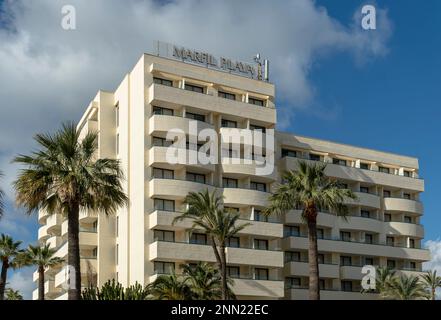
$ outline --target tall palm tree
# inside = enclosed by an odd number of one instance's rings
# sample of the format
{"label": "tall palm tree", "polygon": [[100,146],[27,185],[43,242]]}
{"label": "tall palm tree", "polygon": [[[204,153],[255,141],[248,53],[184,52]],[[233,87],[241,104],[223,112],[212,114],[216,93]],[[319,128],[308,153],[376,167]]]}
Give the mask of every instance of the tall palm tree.
{"label": "tall palm tree", "polygon": [[21,266],[23,262],[22,255],[24,251],[20,247],[22,241],[14,241],[12,237],[1,233],[0,240],[0,259],[2,263],[0,281],[0,300],[4,300],[5,289],[7,278],[7,272],[9,268],[16,268]]}
{"label": "tall palm tree", "polygon": [[152,283],[148,286],[148,290],[149,290],[154,299],[161,300],[193,300],[193,295],[191,291],[190,287],[188,283],[188,278],[176,275],[173,271],[173,273],[169,275],[161,275]]}
{"label": "tall palm tree", "polygon": [[63,124],[61,130],[54,134],[36,134],[35,139],[41,149],[29,155],[20,155],[15,158],[15,162],[25,165],[14,184],[17,195],[17,203],[25,207],[27,213],[31,214],[39,210],[45,210],[50,214],[60,213],[67,217],[68,223],[68,265],[74,268],[73,278],[68,293],[68,300],[79,300],[81,295],[81,282],[79,236],[79,215],[80,209],[96,212],[103,212],[107,215],[113,214],[117,209],[128,201],[121,184],[123,174],[118,160],[105,158],[95,160],[98,143],[98,134],[90,131],[80,142],[80,136],[73,123]]}
{"label": "tall palm tree", "polygon": [[189,219],[193,221],[192,231],[196,229],[202,229],[211,240],[213,250],[218,266],[221,271],[222,299],[224,300],[228,299],[227,263],[226,262],[226,244],[228,239],[235,236],[240,231],[250,224],[246,223],[238,225],[239,214],[226,211],[222,203],[222,197],[217,195],[216,190],[211,193],[207,190],[200,192],[190,192],[186,197],[184,203],[189,207],[186,211],[174,219],[174,223],[184,219]]}
{"label": "tall palm tree", "polygon": [[427,288],[430,290],[430,296],[431,300],[435,300],[436,298],[436,289],[441,287],[441,276],[437,276],[437,271],[435,270],[429,270],[431,271],[427,271],[423,276],[422,274],[422,279]]}
{"label": "tall palm tree", "polygon": [[308,252],[309,262],[309,300],[320,300],[319,281],[318,256],[317,241],[317,218],[318,212],[322,209],[326,209],[335,214],[346,218],[349,209],[344,205],[344,201],[348,199],[356,199],[355,195],[352,191],[343,188],[341,184],[337,181],[329,179],[325,174],[326,165],[320,164],[308,164],[304,161],[299,161],[297,171],[286,171],[283,176],[283,183],[277,187],[277,191],[269,197],[270,205],[264,212],[268,215],[273,214],[284,214],[290,210],[294,210],[298,208],[303,208],[302,213],[302,218],[306,222],[308,229],[309,248]]}
{"label": "tall palm tree", "polygon": [[30,245],[25,253],[26,263],[30,265],[34,265],[38,267],[39,280],[38,287],[38,300],[44,300],[44,289],[45,277],[44,273],[47,268],[61,264],[65,260],[61,258],[54,256],[56,251],[55,249],[51,249],[48,244],[41,246],[43,247]]}
{"label": "tall palm tree", "polygon": [[[187,277],[191,291],[195,294],[195,299],[202,300],[213,300],[220,299],[222,296],[221,279],[219,270],[214,268],[212,265],[206,262],[200,262],[194,266],[189,264],[181,265],[181,268],[185,277]],[[234,294],[230,287],[228,287],[228,297],[234,297]],[[228,281],[228,284],[232,284],[232,281]]]}
{"label": "tall palm tree", "polygon": [[13,290],[12,288],[8,288],[7,290],[6,288],[6,300],[23,300],[23,297],[18,290]]}
{"label": "tall palm tree", "polygon": [[404,275],[399,276],[401,277],[394,278],[390,285],[388,292],[389,298],[396,300],[418,300],[430,298],[423,284],[417,276],[412,275],[408,276]]}
{"label": "tall palm tree", "polygon": [[[2,189],[0,187],[0,219],[3,215],[4,211],[4,193]],[[3,174],[0,170],[0,178],[4,177],[3,176]]]}

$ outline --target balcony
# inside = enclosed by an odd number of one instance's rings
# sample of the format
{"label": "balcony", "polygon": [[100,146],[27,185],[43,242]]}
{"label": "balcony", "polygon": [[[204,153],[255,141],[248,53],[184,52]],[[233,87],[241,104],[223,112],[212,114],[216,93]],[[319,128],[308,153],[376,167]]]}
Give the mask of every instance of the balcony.
{"label": "balcony", "polygon": [[352,205],[359,205],[376,209],[380,209],[381,206],[380,201],[380,197],[374,194],[368,193],[359,192],[355,192],[353,193],[357,196],[357,200],[348,199],[345,203]]}
{"label": "balcony", "polygon": [[[399,188],[403,188],[422,192],[424,189],[424,180],[402,176],[375,171],[368,170],[352,167],[326,163],[327,165],[325,172],[328,176],[344,180],[349,180],[387,186]],[[280,161],[279,167],[283,170],[296,170],[298,167],[298,161],[303,159],[291,157],[283,157]],[[303,160],[307,162],[316,163],[316,162],[309,160]]]}
{"label": "balcony", "polygon": [[[377,300],[378,298],[376,294],[369,293],[363,294],[359,292],[349,292],[337,290],[320,290],[320,296],[321,300]],[[302,288],[297,288],[293,289],[287,289],[287,298],[291,300],[309,300],[308,293],[308,289]]]}
{"label": "balcony", "polygon": [[266,207],[268,204],[268,198],[270,194],[266,192],[255,190],[250,189],[234,188],[223,188],[224,201],[225,205],[230,206],[239,206],[237,207],[246,206],[253,206]]}
{"label": "balcony", "polygon": [[51,249],[55,249],[59,247],[62,243],[63,241],[61,236],[52,236],[46,241],[46,245],[47,243]]}
{"label": "balcony", "polygon": [[351,280],[360,280],[367,274],[364,274],[360,271],[362,271],[362,267],[360,266],[356,266],[352,265],[350,266],[341,266],[340,269],[340,278],[344,280],[348,279]]}
{"label": "balcony", "polygon": [[149,181],[149,197],[159,197],[169,199],[182,199],[186,197],[189,192],[196,192],[205,191],[207,188],[211,193],[214,189],[213,186],[206,184],[189,181],[172,179],[158,179],[154,178]]}
{"label": "balcony", "polygon": [[46,224],[46,220],[49,214],[48,213],[46,210],[40,209],[38,212],[38,223],[41,224]]}
{"label": "balcony", "polygon": [[[267,147],[273,151],[275,147],[274,142],[275,138],[271,135],[261,131],[256,131],[249,129],[243,128],[239,128],[221,127],[219,131],[221,135],[222,139],[220,143],[224,142],[228,145],[231,144],[235,146],[242,145],[253,146],[262,148],[264,151]],[[273,143],[268,145],[267,142]]]}
{"label": "balcony", "polygon": [[[200,131],[206,129],[214,129],[214,126],[206,122],[191,119],[177,116],[161,115],[153,115],[149,120],[149,125],[148,129],[149,131],[149,135],[165,134],[172,131],[174,129],[178,129],[183,130],[185,134],[193,137],[197,137]],[[193,126],[195,123],[197,127],[194,128],[194,131],[190,129],[190,122]]]}
{"label": "balcony", "polygon": [[[270,238],[279,238],[283,237],[283,224],[278,223],[266,222],[255,221],[242,219],[238,219],[238,224],[249,223],[251,224],[242,230],[238,234],[257,235]],[[192,228],[193,224],[192,220],[187,219],[177,222],[172,226],[174,218],[182,213],[174,212],[162,211],[156,210],[149,214],[149,228],[152,229],[156,227],[160,228],[165,227],[170,228],[171,225],[174,230],[184,229],[188,229]]]}
{"label": "balcony", "polygon": [[271,280],[264,280],[246,279],[236,278],[232,280],[234,281],[233,288],[234,293],[239,296],[255,297],[276,298],[280,298],[284,297],[284,285],[283,281]]}
{"label": "balcony", "polygon": [[61,214],[52,214],[47,217],[47,221],[46,224],[47,228],[47,232],[50,234],[59,234],[61,231],[61,224],[63,220],[63,218]]}
{"label": "balcony", "polygon": [[269,125],[276,123],[276,110],[272,108],[260,107],[242,102],[230,100],[212,96],[207,94],[202,94],[189,91],[178,88],[165,86],[156,84],[152,84],[148,90],[148,104],[158,104],[165,107],[175,107],[184,105],[193,107],[210,112],[219,112],[221,109],[223,113],[238,117],[249,118],[263,122]]}
{"label": "balcony", "polygon": [[[173,261],[181,260],[182,261],[197,261],[216,262],[212,247],[209,245],[203,245],[186,243],[157,241],[149,244],[150,260]],[[258,250],[247,248],[234,248],[228,247],[226,250],[227,262],[231,264],[246,265],[256,265],[266,267],[283,267],[283,251]]]}
{"label": "balcony", "polygon": [[[182,162],[177,164],[170,164],[167,158],[167,153],[168,147],[163,147],[155,146],[150,148],[148,152],[149,153],[148,160],[149,166],[160,165],[167,167],[174,170],[178,170],[184,167],[192,168],[192,167],[200,169],[207,172],[211,172],[215,171],[215,163],[203,164],[198,160],[202,157],[206,155],[195,150],[191,150],[185,149],[186,155]],[[190,163],[191,159],[195,159],[194,163]]]}
{"label": "balcony", "polygon": [[228,174],[235,174],[239,178],[250,176],[258,176],[266,182],[273,182],[277,180],[278,174],[277,169],[275,166],[271,174],[267,175],[262,175],[258,174],[258,170],[263,170],[264,165],[259,164],[254,160],[249,160],[245,163],[245,159],[233,158],[224,158],[221,165],[222,167],[222,172]]}
{"label": "balcony", "polygon": [[384,198],[384,210],[388,211],[392,211],[407,212],[416,213],[421,215],[423,212],[423,207],[422,203],[418,201],[400,198]]}
{"label": "balcony", "polygon": [[[308,262],[291,261],[286,263],[285,262],[284,271],[284,276],[302,276],[309,277],[309,267]],[[321,278],[335,278],[333,279],[339,278],[339,266],[336,264],[319,264],[319,273]]]}
{"label": "balcony", "polygon": [[[323,239],[318,239],[318,247],[319,251],[337,252],[356,255],[376,256],[400,259],[411,259],[417,261],[425,261],[430,260],[430,254],[429,250],[423,249],[388,246],[383,244],[371,244],[356,242],[349,242],[337,240]],[[283,246],[285,250],[296,249],[308,250],[308,239],[304,237],[290,236],[283,239]]]}
{"label": "balcony", "polygon": [[407,223],[403,222],[398,222],[393,221],[389,222],[385,222],[384,225],[384,232],[387,234],[398,234],[406,236],[414,237],[419,238],[424,238],[424,229],[422,225],[418,224]]}
{"label": "balcony", "polygon": [[42,225],[38,230],[38,238],[39,242],[45,242],[50,236],[47,231],[47,225]]}

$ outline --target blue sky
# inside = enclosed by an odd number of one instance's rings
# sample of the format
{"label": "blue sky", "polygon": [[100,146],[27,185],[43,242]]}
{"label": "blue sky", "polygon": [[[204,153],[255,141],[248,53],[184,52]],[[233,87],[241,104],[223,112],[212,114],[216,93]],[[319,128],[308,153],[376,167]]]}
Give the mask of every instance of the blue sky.
{"label": "blue sky", "polygon": [[[427,188],[422,197],[425,207],[424,220],[426,239],[441,240],[441,205],[438,199],[441,188],[441,172],[438,168],[441,109],[437,93],[441,92],[441,2],[436,0],[370,1],[254,1],[252,6],[244,1],[186,1],[167,1],[158,6],[161,1],[117,0],[70,0],[76,9],[78,30],[67,32],[60,28],[62,0],[16,1],[0,1],[0,99],[9,103],[0,105],[0,169],[7,175],[0,183],[7,192],[7,213],[0,223],[0,232],[6,232],[27,243],[36,241],[38,225],[35,217],[28,217],[12,204],[14,197],[9,183],[14,179],[17,169],[9,160],[18,153],[28,153],[33,146],[31,137],[37,132],[53,130],[64,120],[79,120],[84,109],[99,89],[113,90],[143,52],[149,52],[153,40],[162,40],[246,60],[258,51],[271,61],[271,79],[277,86],[277,106],[283,130],[303,135],[418,157]],[[363,4],[374,4],[377,9],[377,31],[360,30],[357,14]],[[31,268],[13,273],[10,282],[29,297]],[[441,266],[441,242],[437,242],[436,262]]]}

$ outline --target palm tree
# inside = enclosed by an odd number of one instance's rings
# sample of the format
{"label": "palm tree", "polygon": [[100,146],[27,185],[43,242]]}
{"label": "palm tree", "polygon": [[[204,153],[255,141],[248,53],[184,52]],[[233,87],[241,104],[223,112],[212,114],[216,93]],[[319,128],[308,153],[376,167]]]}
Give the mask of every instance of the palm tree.
{"label": "palm tree", "polygon": [[188,283],[188,278],[176,275],[173,271],[173,273],[169,275],[161,275],[152,283],[148,286],[147,290],[149,290],[154,299],[161,300],[193,300],[193,296],[192,292]]}
{"label": "palm tree", "polygon": [[[200,262],[194,266],[190,264],[181,265],[181,268],[185,277],[187,277],[191,291],[195,294],[195,299],[202,300],[213,300],[220,299],[222,296],[221,277],[218,269],[216,269],[208,263],[204,262]],[[230,287],[228,289],[228,297],[234,297],[234,294]],[[228,281],[228,285],[232,283],[231,281]]]}
{"label": "palm tree", "polygon": [[173,223],[185,219],[189,219],[193,221],[192,232],[196,229],[202,229],[211,240],[213,250],[218,266],[221,271],[222,300],[228,299],[227,265],[226,260],[226,243],[228,239],[235,236],[240,231],[250,224],[248,223],[238,225],[239,214],[226,211],[222,203],[222,198],[216,194],[216,190],[211,193],[207,190],[200,192],[192,192],[187,195],[184,202],[188,207],[187,211],[174,219]]}
{"label": "palm tree", "polygon": [[12,237],[1,233],[0,240],[0,258],[2,263],[0,281],[0,300],[4,300],[5,289],[7,278],[7,272],[9,268],[16,268],[21,266],[23,262],[22,257],[23,252],[20,248],[22,241],[14,241]]}
{"label": "palm tree", "polygon": [[73,123],[62,124],[62,129],[54,134],[36,134],[35,139],[40,147],[39,151],[33,152],[31,156],[19,155],[13,161],[25,165],[14,184],[17,195],[17,203],[25,207],[28,214],[41,210],[45,210],[50,214],[60,213],[67,217],[68,223],[68,265],[74,268],[73,278],[68,293],[68,300],[79,300],[81,296],[81,282],[79,236],[79,215],[80,209],[95,212],[103,212],[107,215],[113,214],[120,206],[126,204],[128,200],[122,189],[121,181],[124,176],[118,160],[105,158],[95,160],[98,143],[98,134],[90,131],[80,142],[80,136]]}
{"label": "palm tree", "polygon": [[401,276],[392,280],[390,287],[388,291],[388,295],[391,299],[398,300],[414,300],[427,299],[429,296],[426,290],[425,291],[425,286],[421,282],[417,276],[412,275],[408,276],[402,274]]}
{"label": "palm tree", "polygon": [[390,294],[390,289],[392,284],[395,279],[395,271],[387,267],[379,267],[376,269],[375,284],[375,289],[364,290],[364,289],[360,292],[364,293],[371,292],[377,293],[381,296],[380,297],[385,299],[389,298]]}
{"label": "palm tree", "polygon": [[324,172],[327,165],[317,164],[308,164],[304,161],[299,161],[299,165],[298,170],[285,172],[283,176],[283,183],[277,187],[277,191],[269,197],[270,205],[264,212],[268,215],[273,214],[284,214],[290,210],[302,208],[302,218],[306,223],[308,228],[309,248],[308,252],[309,262],[309,300],[320,300],[319,281],[317,234],[316,229],[318,212],[324,208],[339,216],[347,217],[348,207],[342,203],[347,199],[357,199],[352,191],[343,188],[339,182],[329,179]]}
{"label": "palm tree", "polygon": [[8,288],[7,290],[6,288],[6,300],[23,300],[23,297],[18,290],[13,290],[12,288]]}
{"label": "palm tree", "polygon": [[430,291],[430,296],[431,300],[435,300],[436,298],[436,289],[440,287],[441,287],[441,277],[437,275],[437,271],[435,270],[427,271],[422,277],[423,281],[426,286]]}
{"label": "palm tree", "polygon": [[39,280],[38,287],[38,300],[44,300],[44,290],[45,276],[44,274],[46,269],[60,264],[65,260],[59,257],[54,257],[56,250],[50,248],[48,244],[41,247],[29,245],[29,246],[25,254],[27,264],[34,265],[38,267]]}
{"label": "palm tree", "polygon": [[[0,219],[3,215],[4,211],[4,193],[2,189],[0,187]],[[3,174],[0,170],[0,178],[4,177],[3,176]]]}

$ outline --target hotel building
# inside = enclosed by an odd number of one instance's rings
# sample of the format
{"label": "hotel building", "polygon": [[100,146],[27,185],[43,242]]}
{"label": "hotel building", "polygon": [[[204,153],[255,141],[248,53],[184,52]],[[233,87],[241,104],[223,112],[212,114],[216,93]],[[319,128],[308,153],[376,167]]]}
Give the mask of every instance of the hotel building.
{"label": "hotel building", "polygon": [[[220,135],[232,130],[249,131],[274,129],[276,124],[275,87],[270,82],[167,57],[144,54],[114,92],[99,91],[87,108],[77,127],[82,136],[91,131],[99,132],[99,147],[97,157],[119,158],[125,175],[123,186],[130,199],[130,204],[109,217],[91,212],[80,212],[80,243],[82,286],[94,283],[101,285],[109,279],[116,279],[125,286],[138,282],[146,286],[162,274],[175,270],[179,273],[181,264],[201,261],[216,262],[207,236],[197,232],[189,233],[192,223],[186,220],[173,225],[172,220],[184,210],[183,200],[190,191],[217,190],[224,196],[224,205],[240,213],[242,221],[251,223],[230,241],[227,251],[228,273],[234,280],[234,291],[239,299],[307,299],[308,274],[306,226],[302,223],[300,210],[294,210],[281,217],[266,217],[259,214],[267,205],[267,198],[276,185],[284,171],[296,169],[299,160],[327,163],[326,174],[340,181],[357,194],[358,200],[349,202],[350,216],[347,221],[326,212],[320,212],[318,218],[318,239],[321,299],[376,299],[374,294],[360,294],[361,266],[367,264],[391,267],[403,273],[421,271],[423,261],[429,260],[429,252],[421,247],[424,231],[420,223],[423,207],[419,199],[425,183],[419,176],[418,160],[414,158],[280,132],[275,133],[275,169],[270,175],[256,175],[256,161],[245,164],[169,164],[166,152],[171,142],[166,140],[166,133],[178,127],[189,137],[197,138],[194,130],[190,130],[190,122],[197,122],[197,132],[210,128]],[[67,259],[67,222],[60,214],[50,215],[42,210],[37,218],[41,226],[38,232],[39,241],[57,249],[56,255]],[[66,299],[66,272],[61,268],[46,270],[45,294],[47,299]],[[190,147],[185,151],[188,155],[199,153]],[[231,151],[230,157],[241,157]],[[34,281],[39,279],[36,271]]]}

